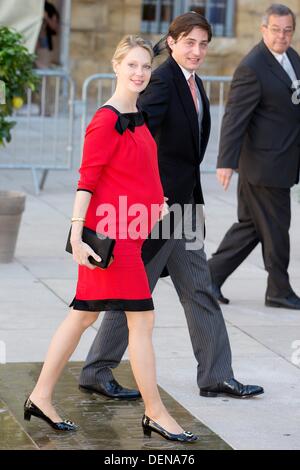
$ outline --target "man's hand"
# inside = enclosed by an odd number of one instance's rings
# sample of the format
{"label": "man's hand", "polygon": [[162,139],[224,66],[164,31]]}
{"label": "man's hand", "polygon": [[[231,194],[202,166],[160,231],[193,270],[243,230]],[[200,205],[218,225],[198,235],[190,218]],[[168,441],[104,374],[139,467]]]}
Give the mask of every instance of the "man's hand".
{"label": "man's hand", "polygon": [[217,177],[218,180],[223,187],[225,191],[226,191],[230,183],[231,178],[233,173],[233,169],[229,168],[218,168],[216,173]]}

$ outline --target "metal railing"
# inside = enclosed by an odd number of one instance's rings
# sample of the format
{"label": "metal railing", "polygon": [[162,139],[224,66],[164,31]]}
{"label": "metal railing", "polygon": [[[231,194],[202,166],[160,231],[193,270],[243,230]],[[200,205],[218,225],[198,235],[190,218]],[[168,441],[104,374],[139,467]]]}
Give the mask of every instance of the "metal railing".
{"label": "metal railing", "polygon": [[[83,148],[83,144],[84,140],[85,132],[88,122],[96,110],[105,102],[104,95],[104,86],[106,83],[106,90],[110,90],[110,95],[112,95],[114,91],[116,83],[116,78],[114,74],[108,73],[107,74],[101,73],[97,73],[99,74],[94,74],[86,78],[83,83],[81,99],[82,103],[81,135],[81,148]],[[97,82],[96,84],[96,88],[94,88],[94,94],[97,93],[93,100],[91,100],[89,98],[90,87],[93,82]]]}
{"label": "metal railing", "polygon": [[41,78],[40,86],[37,92],[28,89],[26,102],[22,108],[16,112],[12,119],[17,122],[12,131],[12,141],[5,148],[1,149],[0,168],[11,169],[30,169],[32,173],[36,195],[43,189],[49,170],[61,170],[70,169],[72,165],[73,147],[74,103],[74,96],[75,90],[73,81],[68,74],[60,70],[45,69],[35,71]]}
{"label": "metal railing", "polygon": [[224,115],[227,93],[232,80],[232,76],[202,76],[201,78],[204,83],[205,89],[210,102],[211,122],[211,132],[207,148],[203,162],[201,164],[201,173],[216,173],[216,161],[219,148],[220,134],[223,115]]}
{"label": "metal railing", "polygon": [[[208,97],[211,98],[213,103],[211,107],[212,117],[212,129],[211,136],[204,161],[201,165],[201,170],[205,173],[215,172],[216,161],[221,124],[225,106],[226,89],[224,88],[231,83],[231,77],[227,76],[202,76],[202,77]],[[116,81],[115,74],[105,74],[99,73],[87,77],[83,84],[82,93],[82,109],[81,132],[81,149],[83,146],[84,136],[87,125],[93,114],[107,99],[113,93]],[[93,97],[92,99],[90,91],[91,85],[93,85]]]}
{"label": "metal railing", "polygon": [[[44,186],[49,170],[64,170],[72,168],[74,141],[73,143],[75,91],[74,82],[68,74],[60,70],[46,69],[35,71],[41,78],[39,93],[34,93],[29,89],[27,93],[27,100],[25,106],[12,117],[17,123],[12,132],[12,142],[6,147],[1,149],[0,162],[0,169],[30,169],[32,173],[36,195]],[[201,173],[214,173],[216,165],[222,119],[224,112],[227,92],[232,79],[230,76],[202,76],[207,95],[211,102],[211,113],[212,121],[211,134],[204,160],[201,165]],[[94,113],[114,92],[116,81],[115,75],[98,73],[87,77],[82,86],[81,117],[81,149],[83,145],[86,126]],[[300,203],[300,190],[299,185],[295,190]],[[93,88],[93,96],[91,96],[91,88]]]}
{"label": "metal railing", "polygon": [[204,83],[207,96],[210,101],[211,97],[213,84],[218,84],[218,126],[219,130],[220,130],[225,108],[225,90],[226,84],[229,85],[231,84],[232,78],[231,76],[203,76],[201,78]]}

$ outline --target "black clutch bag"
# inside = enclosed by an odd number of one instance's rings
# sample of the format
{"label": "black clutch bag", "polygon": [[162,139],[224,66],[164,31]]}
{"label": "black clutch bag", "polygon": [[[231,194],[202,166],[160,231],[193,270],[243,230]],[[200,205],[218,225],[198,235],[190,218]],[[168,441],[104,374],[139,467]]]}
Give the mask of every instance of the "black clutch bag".
{"label": "black clutch bag", "polygon": [[[90,246],[94,251],[97,255],[101,257],[101,261],[99,262],[95,260],[92,256],[89,256],[88,259],[90,263],[104,269],[108,267],[110,263],[113,259],[113,251],[116,241],[102,234],[96,232],[86,227],[83,227],[82,236],[82,241]],[[70,229],[67,241],[66,248],[66,252],[72,253],[72,246],[70,242],[71,230]]]}

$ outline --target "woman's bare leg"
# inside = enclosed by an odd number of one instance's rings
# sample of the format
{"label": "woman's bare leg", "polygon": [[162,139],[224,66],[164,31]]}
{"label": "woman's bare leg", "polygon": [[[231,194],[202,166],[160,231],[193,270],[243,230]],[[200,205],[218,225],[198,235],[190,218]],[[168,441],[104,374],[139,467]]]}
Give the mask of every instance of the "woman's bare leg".
{"label": "woman's bare leg", "polygon": [[183,432],[183,430],[173,418],[169,414],[161,400],[157,385],[155,359],[152,341],[152,335],[154,323],[154,311],[143,311],[141,312],[126,312],[129,334],[129,351],[130,361],[133,373],[145,405],[145,414],[150,418],[158,423],[168,431],[175,434]]}
{"label": "woman's bare leg", "polygon": [[99,313],[74,310],[71,308],[69,314],[57,329],[51,341],[42,370],[35,386],[30,396],[31,401],[42,410],[52,421],[57,422],[63,421],[57,413],[52,404],[52,397],[55,386],[68,360],[76,348],[83,333],[91,324],[95,322],[98,317]]}

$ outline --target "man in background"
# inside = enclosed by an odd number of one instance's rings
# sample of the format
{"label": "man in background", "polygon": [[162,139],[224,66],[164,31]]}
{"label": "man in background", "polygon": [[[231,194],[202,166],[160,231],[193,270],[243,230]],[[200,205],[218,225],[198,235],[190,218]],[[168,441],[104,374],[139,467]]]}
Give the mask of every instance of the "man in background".
{"label": "man in background", "polygon": [[291,217],[290,200],[290,188],[299,181],[300,153],[300,107],[293,98],[297,82],[300,78],[300,58],[297,52],[290,47],[295,29],[296,21],[295,15],[287,6],[273,3],[266,12],[261,25],[262,41],[252,49],[240,64],[235,72],[223,121],[217,167],[217,177],[222,186],[227,189],[234,170],[239,171],[238,190],[238,221],[229,229],[217,250],[209,261],[214,293],[220,303],[230,303],[222,294],[221,287],[226,280],[260,242],[262,246],[263,258],[268,277],[265,301],[267,306],[300,310],[300,299],[294,292],[290,284],[288,270],[290,251],[289,229]]}

